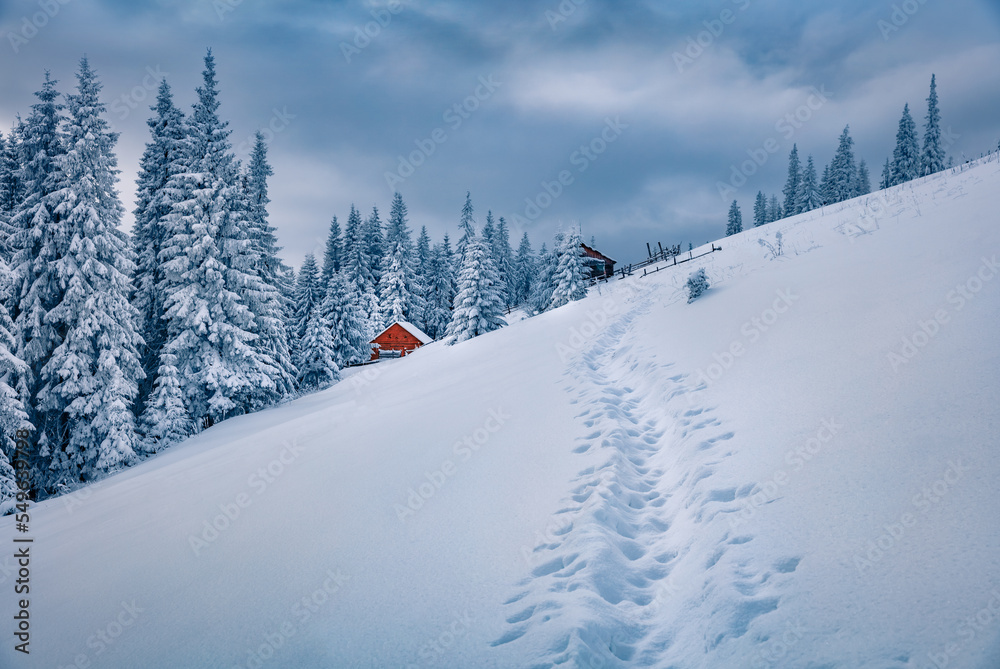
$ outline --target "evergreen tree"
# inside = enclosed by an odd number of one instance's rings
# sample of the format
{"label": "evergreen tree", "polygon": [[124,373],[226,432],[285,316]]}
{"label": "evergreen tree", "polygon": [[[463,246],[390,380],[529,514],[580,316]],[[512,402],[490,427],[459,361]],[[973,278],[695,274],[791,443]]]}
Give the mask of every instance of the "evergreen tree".
{"label": "evergreen tree", "polygon": [[42,89],[35,94],[38,100],[20,130],[19,175],[22,186],[22,196],[11,218],[12,235],[9,240],[12,250],[13,287],[10,300],[17,357],[26,363],[30,372],[26,380],[26,393],[22,398],[23,406],[36,430],[36,440],[30,456],[31,478],[36,492],[43,492],[49,481],[48,460],[53,448],[61,448],[59,442],[53,444],[50,435],[62,433],[59,417],[50,425],[51,414],[36,410],[40,382],[37,372],[43,368],[62,341],[62,334],[46,318],[49,311],[58,305],[69,277],[62,274],[66,267],[59,262],[68,252],[70,237],[59,216],[54,213],[53,192],[62,187],[62,177],[58,168],[65,150],[60,130],[63,106],[57,103],[56,83],[46,71]]}
{"label": "evergreen tree", "polygon": [[798,193],[800,188],[801,178],[801,168],[796,144],[793,144],[793,148],[790,153],[789,158],[788,173],[785,186],[783,190],[784,198],[784,212],[787,217],[798,213],[797,207],[799,198]]}
{"label": "evergreen tree", "polygon": [[38,410],[48,415],[51,470],[57,475],[84,481],[134,462],[137,440],[132,405],[138,391],[137,383],[143,376],[138,351],[143,342],[137,330],[138,313],[128,300],[135,264],[128,238],[119,230],[123,209],[115,188],[118,173],[114,147],[118,137],[102,117],[106,107],[98,98],[102,87],[86,58],[80,60],[77,94],[67,96],[69,115],[64,139],[67,151],[57,161],[59,185],[49,198],[54,204],[53,211],[71,240],[64,256],[56,261],[60,276],[67,278],[59,303],[46,314],[46,322],[63,336],[39,373]]}
{"label": "evergreen tree", "polygon": [[5,305],[9,301],[12,278],[10,269],[5,260],[0,256],[0,514],[7,513],[17,492],[17,488],[14,471],[10,464],[14,457],[16,446],[16,431],[32,429],[20,398],[26,391],[24,384],[29,373],[27,365],[15,355],[16,346],[13,334],[14,326]]}
{"label": "evergreen tree", "polygon": [[182,155],[185,139],[185,126],[182,112],[174,105],[170,87],[164,79],[160,85],[156,102],[151,108],[155,115],[147,121],[152,136],[142,156],[137,184],[135,216],[133,239],[137,255],[132,303],[138,313],[140,331],[144,342],[140,357],[145,378],[140,382],[136,405],[141,408],[154,387],[160,365],[160,356],[167,339],[164,298],[160,288],[164,275],[161,265],[160,255],[167,233],[165,221],[175,204],[173,191],[167,188],[170,177],[182,172]]}
{"label": "evergreen tree", "polygon": [[343,269],[356,291],[358,296],[356,304],[364,320],[369,339],[376,334],[375,329],[378,318],[378,303],[375,292],[377,288],[376,280],[371,268],[371,261],[364,235],[364,226],[359,213],[352,204],[350,214],[345,228]]}
{"label": "evergreen tree", "polygon": [[486,220],[482,232],[483,238],[491,252],[493,251],[496,232],[496,223],[491,210],[488,210]]}
{"label": "evergreen tree", "polygon": [[333,360],[339,368],[368,361],[371,354],[371,347],[365,322],[356,303],[359,296],[354,287],[343,272],[335,272],[327,285],[325,298],[320,308],[320,315],[330,328],[331,334]]}
{"label": "evergreen tree", "polygon": [[945,169],[945,152],[941,144],[941,122],[935,76],[932,74],[929,97],[927,98],[928,106],[925,128],[923,148],[921,155],[921,175],[927,175],[936,173]]}
{"label": "evergreen tree", "polygon": [[736,200],[734,200],[731,205],[728,216],[728,222],[726,232],[726,236],[734,235],[742,232],[742,218],[739,206]]}
{"label": "evergreen tree", "polygon": [[759,190],[755,200],[754,209],[754,223],[755,227],[763,225],[768,222],[768,208],[767,201],[764,194]]}
{"label": "evergreen tree", "polygon": [[442,243],[435,245],[431,253],[431,259],[425,315],[425,332],[430,336],[436,339],[444,335],[451,320],[451,311],[456,293],[454,269],[454,261],[449,239],[446,233]]}
{"label": "evergreen tree", "polygon": [[460,265],[464,256],[466,246],[475,235],[474,221],[473,217],[474,211],[471,199],[471,194],[468,190],[466,199],[462,209],[459,227],[461,235],[456,245],[456,260]]}
{"label": "evergreen tree", "polygon": [[772,195],[769,201],[767,209],[767,218],[768,222],[771,222],[779,220],[784,216],[777,195]]}
{"label": "evergreen tree", "polygon": [[376,295],[378,292],[377,286],[381,280],[381,271],[384,264],[384,258],[386,254],[386,242],[379,212],[377,206],[373,206],[372,212],[365,221],[363,228],[363,235],[365,247],[370,264],[369,270],[373,277]]}
{"label": "evergreen tree", "polygon": [[513,304],[523,304],[530,295],[536,271],[536,261],[527,232],[524,232],[521,239],[514,264],[514,281]]}
{"label": "evergreen tree", "polygon": [[254,317],[257,337],[254,344],[262,360],[270,362],[266,368],[274,390],[259,397],[259,404],[269,404],[293,392],[296,370],[292,361],[288,332],[285,324],[288,308],[281,287],[287,269],[280,257],[274,227],[269,224],[267,206],[269,202],[267,180],[274,173],[267,161],[267,149],[263,134],[258,130],[246,178],[246,195],[248,199],[248,236],[250,243],[248,256],[254,264],[246,270],[256,281],[254,285],[248,285],[245,290],[246,301]]}
{"label": "evergreen tree", "polygon": [[467,243],[458,280],[458,291],[455,297],[452,318],[447,330],[447,340],[450,345],[461,342],[500,328],[506,324],[503,318],[503,302],[499,278],[493,263],[491,251],[482,237],[472,236]]}
{"label": "evergreen tree", "polygon": [[[549,308],[554,288],[554,279],[558,264],[558,254],[554,252],[549,252],[543,243],[539,253],[536,265],[537,269],[528,299],[528,312],[532,315],[540,314]],[[560,248],[563,243],[563,235],[561,231],[555,236],[554,249]]]}
{"label": "evergreen tree", "polygon": [[342,265],[342,252],[341,229],[337,217],[333,216],[329,231],[324,254],[324,259],[321,276],[321,283],[324,287],[328,285],[334,273],[341,271]]}
{"label": "evergreen tree", "polygon": [[432,270],[432,252],[430,239],[425,226],[422,225],[416,248],[414,293],[419,297],[420,308],[418,313],[411,314],[411,322],[426,332],[426,316],[428,301],[428,288]]}
{"label": "evergreen tree", "polygon": [[167,220],[168,236],[161,253],[164,273],[163,288],[168,326],[168,341],[162,352],[176,357],[177,376],[186,409],[197,425],[206,427],[233,414],[246,412],[276,391],[272,378],[276,364],[255,346],[258,327],[246,299],[262,290],[255,264],[258,260],[250,238],[249,207],[229,145],[227,123],[220,121],[217,111],[219,106],[214,60],[210,51],[205,58],[203,85],[197,89],[198,98],[188,122],[185,170],[170,179],[168,187],[176,190],[178,200]]}
{"label": "evergreen tree", "polygon": [[5,193],[11,173],[7,168],[5,159],[8,153],[7,142],[0,131],[0,260],[8,262],[11,256],[9,245],[9,240],[12,230],[9,223],[12,212],[12,207],[7,206],[7,200]]}
{"label": "evergreen tree", "polygon": [[689,305],[699,297],[710,287],[704,268],[699,269],[691,273],[688,278],[686,283],[686,287],[688,294],[688,301]]}
{"label": "evergreen tree", "polygon": [[379,312],[379,328],[384,328],[396,322],[409,320],[406,314],[410,309],[413,297],[409,291],[407,278],[408,272],[406,261],[398,254],[394,253],[385,257],[389,265],[383,271],[382,281],[380,283]]}
{"label": "evergreen tree", "polygon": [[407,222],[407,209],[398,191],[394,197],[386,235],[384,263],[379,290],[381,327],[387,327],[397,321],[419,320],[424,307],[422,299],[416,289],[416,260],[410,232]]}
{"label": "evergreen tree", "polygon": [[304,390],[322,390],[339,379],[339,368],[334,359],[334,346],[330,326],[316,309],[309,317],[296,364],[298,371],[298,386]]}
{"label": "evergreen tree", "polygon": [[835,203],[835,198],[834,189],[831,178],[831,166],[827,164],[824,168],[819,190],[823,205]]}
{"label": "evergreen tree", "polygon": [[5,140],[0,133],[0,258],[9,263],[13,255],[12,238],[14,231],[12,224],[12,219],[22,196],[20,178],[20,166],[18,156],[20,150],[18,126],[17,126]]}
{"label": "evergreen tree", "polygon": [[301,342],[304,338],[309,321],[323,299],[323,290],[320,284],[314,256],[310,253],[306,255],[303,264],[298,273],[293,308],[293,317],[290,329],[296,341]]}
{"label": "evergreen tree", "polygon": [[865,160],[860,160],[858,167],[858,172],[855,181],[856,190],[855,191],[855,196],[865,195],[871,192],[871,182],[868,168]]}
{"label": "evergreen tree", "polygon": [[579,231],[571,229],[569,233],[564,234],[563,243],[557,251],[557,265],[552,279],[553,290],[548,309],[557,308],[571,301],[583,299],[587,293],[587,273],[584,261],[585,254],[582,248]]}
{"label": "evergreen tree", "polygon": [[185,406],[177,369],[177,357],[164,351],[159,357],[160,366],[156,371],[156,383],[147,401],[141,417],[142,432],[144,437],[141,447],[144,451],[154,452],[171,443],[181,440],[195,432],[195,427]]}
{"label": "evergreen tree", "polygon": [[796,211],[801,213],[813,210],[821,207],[823,203],[817,178],[816,170],[811,154],[807,159],[807,163],[802,175],[802,179],[798,194],[798,202],[796,206]]}
{"label": "evergreen tree", "polygon": [[897,142],[893,154],[891,169],[892,185],[897,185],[914,179],[920,176],[920,155],[915,124],[909,111],[908,104],[904,106],[903,114],[900,120],[897,135]]}
{"label": "evergreen tree", "polygon": [[515,304],[514,297],[516,279],[513,270],[513,254],[510,242],[509,229],[504,217],[500,217],[495,235],[493,239],[493,254],[495,262],[504,290],[504,302],[510,308]]}
{"label": "evergreen tree", "polygon": [[850,136],[849,126],[846,126],[840,137],[838,148],[832,161],[830,167],[828,189],[830,198],[830,203],[843,201],[854,197],[856,190],[855,180],[857,176],[857,169],[853,149],[853,140]]}
{"label": "evergreen tree", "polygon": [[880,189],[886,189],[892,186],[892,170],[889,158],[886,158],[883,169],[882,176],[880,182]]}

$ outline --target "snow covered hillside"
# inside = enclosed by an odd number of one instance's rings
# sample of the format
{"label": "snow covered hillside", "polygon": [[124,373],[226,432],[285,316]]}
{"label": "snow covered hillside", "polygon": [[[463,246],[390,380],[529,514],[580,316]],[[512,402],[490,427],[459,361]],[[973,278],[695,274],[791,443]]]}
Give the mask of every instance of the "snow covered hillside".
{"label": "snow covered hillside", "polygon": [[[638,667],[983,668],[1000,667],[1000,458],[997,451],[1000,428],[1000,266],[1000,166],[995,159],[959,173],[950,171],[723,239],[724,250],[674,269],[599,285],[588,298],[452,347],[432,344],[405,358],[362,368],[325,392],[222,424],[98,485],[37,505],[31,518],[31,655],[2,645],[1,667]],[[14,517],[4,517],[0,578],[8,591],[16,575]],[[695,268],[704,267],[712,287],[690,305],[683,284]],[[1,612],[11,629],[17,603],[5,595]]]}

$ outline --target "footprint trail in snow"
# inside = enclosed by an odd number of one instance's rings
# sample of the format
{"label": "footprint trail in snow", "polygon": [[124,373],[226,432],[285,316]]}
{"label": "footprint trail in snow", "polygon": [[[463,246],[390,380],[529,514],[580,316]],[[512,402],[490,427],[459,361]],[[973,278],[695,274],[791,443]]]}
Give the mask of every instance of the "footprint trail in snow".
{"label": "footprint trail in snow", "polygon": [[[588,431],[573,451],[580,453],[598,452],[606,457],[602,465],[581,470],[557,515],[558,529],[532,551],[529,574],[507,602],[507,629],[492,645],[524,644],[534,667],[593,667],[690,666],[690,658],[717,651],[727,656],[726,642],[747,635],[756,619],[779,608],[781,584],[794,572],[800,558],[788,557],[773,565],[755,557],[753,535],[733,533],[725,515],[737,511],[755,485],[716,485],[716,471],[738,442],[702,400],[703,388],[691,388],[685,375],[672,371],[636,341],[633,323],[652,307],[641,295],[568,363],[567,390],[582,409],[578,417]],[[765,643],[768,633],[751,634],[751,643]]]}

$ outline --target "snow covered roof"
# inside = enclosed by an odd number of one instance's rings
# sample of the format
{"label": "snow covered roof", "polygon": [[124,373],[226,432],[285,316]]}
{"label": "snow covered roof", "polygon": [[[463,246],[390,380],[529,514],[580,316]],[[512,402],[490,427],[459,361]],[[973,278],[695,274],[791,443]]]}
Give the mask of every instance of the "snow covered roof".
{"label": "snow covered roof", "polygon": [[606,261],[610,261],[612,263],[618,262],[608,257],[599,251],[591,247],[584,243],[581,243],[581,246],[589,256],[595,258]]}
{"label": "snow covered roof", "polygon": [[429,344],[434,340],[413,324],[405,321],[397,321],[389,325],[373,339],[377,339],[394,325],[398,325],[404,329],[410,334],[420,341],[421,344]]}

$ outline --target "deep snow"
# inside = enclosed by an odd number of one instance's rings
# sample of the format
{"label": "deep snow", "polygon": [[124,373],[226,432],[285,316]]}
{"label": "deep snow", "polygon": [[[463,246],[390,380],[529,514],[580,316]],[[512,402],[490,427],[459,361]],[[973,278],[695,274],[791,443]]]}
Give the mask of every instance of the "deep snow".
{"label": "deep snow", "polygon": [[[332,389],[254,415],[232,419],[130,470],[31,510],[31,656],[13,651],[13,517],[0,518],[2,613],[7,622],[1,667],[513,667],[574,666],[897,668],[1000,667],[1000,460],[997,455],[1000,286],[994,253],[1000,248],[1000,166],[995,159],[968,169],[945,173],[725,238],[722,251],[655,274],[602,284],[586,299],[453,347],[431,344],[405,358],[356,369]],[[712,288],[690,305],[683,284],[696,268],[705,267]]]}

